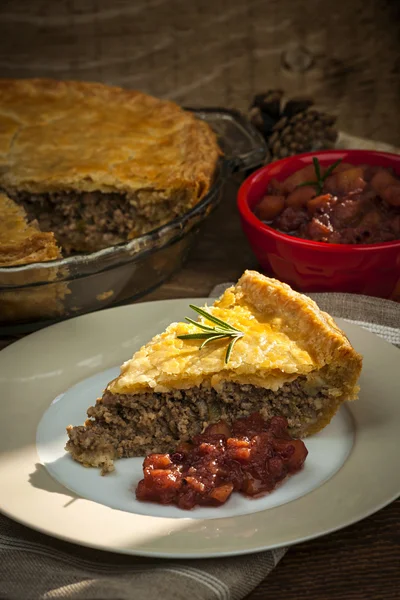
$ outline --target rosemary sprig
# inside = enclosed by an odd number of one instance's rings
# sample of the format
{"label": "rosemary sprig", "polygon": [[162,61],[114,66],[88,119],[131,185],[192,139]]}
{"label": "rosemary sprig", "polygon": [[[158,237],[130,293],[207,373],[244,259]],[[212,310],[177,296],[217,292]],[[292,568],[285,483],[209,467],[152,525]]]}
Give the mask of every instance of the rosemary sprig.
{"label": "rosemary sprig", "polygon": [[318,158],[313,157],[313,161],[315,172],[317,179],[316,181],[307,181],[300,184],[297,187],[311,186],[315,187],[318,195],[322,194],[324,184],[326,179],[331,175],[333,171],[340,163],[344,159],[339,159],[329,166],[324,175],[321,172],[320,164]]}
{"label": "rosemary sprig", "polygon": [[228,346],[225,357],[225,363],[228,363],[232,351],[236,341],[244,335],[240,330],[209,313],[205,310],[194,305],[190,305],[190,308],[209,321],[216,325],[212,326],[197,322],[190,318],[186,317],[186,320],[200,329],[202,330],[197,333],[188,334],[177,336],[180,339],[195,339],[204,340],[199,349],[201,349],[210,342],[225,338],[232,338]]}

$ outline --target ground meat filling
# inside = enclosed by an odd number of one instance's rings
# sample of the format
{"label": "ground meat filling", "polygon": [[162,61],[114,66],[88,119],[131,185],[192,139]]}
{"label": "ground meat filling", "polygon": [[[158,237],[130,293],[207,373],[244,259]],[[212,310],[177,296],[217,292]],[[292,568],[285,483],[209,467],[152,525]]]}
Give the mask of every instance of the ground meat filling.
{"label": "ground meat filling", "polygon": [[291,434],[300,437],[304,427],[316,421],[321,411],[326,409],[333,401],[326,392],[321,391],[312,397],[303,387],[306,378],[300,377],[293,382],[286,384],[277,392],[254,386],[226,383],[221,391],[217,392],[213,389],[206,387],[198,387],[185,390],[177,390],[166,393],[148,393],[132,395],[114,395],[108,392],[94,406],[88,409],[88,420],[84,426],[68,427],[69,440],[66,447],[75,459],[89,466],[101,466],[104,472],[113,470],[113,459],[123,457],[142,456],[152,453],[166,453],[179,442],[190,440],[199,433],[210,423],[223,419],[230,423],[239,418],[247,417],[258,410],[265,420],[275,416],[283,416],[287,418]]}
{"label": "ground meat filling", "polygon": [[187,191],[178,192],[171,198],[161,191],[150,190],[139,190],[133,194],[113,193],[104,193],[97,191],[81,193],[71,192],[39,194],[7,191],[8,195],[23,206],[28,215],[29,220],[37,220],[42,231],[52,231],[66,256],[81,252],[91,252],[123,242],[152,230],[170,221],[190,209],[190,199]]}

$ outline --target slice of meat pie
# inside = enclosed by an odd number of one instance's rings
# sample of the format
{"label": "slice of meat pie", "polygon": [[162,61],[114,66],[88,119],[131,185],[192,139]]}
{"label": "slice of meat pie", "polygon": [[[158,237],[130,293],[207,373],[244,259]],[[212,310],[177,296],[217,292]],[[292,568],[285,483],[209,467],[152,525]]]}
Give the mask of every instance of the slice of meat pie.
{"label": "slice of meat pie", "polygon": [[84,426],[67,427],[69,438],[66,448],[76,460],[87,466],[101,467],[103,472],[112,471],[115,458],[145,455],[150,452],[164,452],[199,433],[210,423],[223,419],[230,422],[258,411],[266,420],[274,415],[284,415],[288,420],[291,433],[296,436],[307,436],[320,430],[328,424],[343,401],[356,399],[358,391],[357,381],[361,371],[362,359],[329,315],[321,311],[311,299],[294,291],[288,285],[248,270],[235,286],[228,289],[212,307],[200,309],[203,314],[198,322],[174,323],[144,346],[122,367],[120,376],[109,384],[102,397],[88,411],[88,419]]}

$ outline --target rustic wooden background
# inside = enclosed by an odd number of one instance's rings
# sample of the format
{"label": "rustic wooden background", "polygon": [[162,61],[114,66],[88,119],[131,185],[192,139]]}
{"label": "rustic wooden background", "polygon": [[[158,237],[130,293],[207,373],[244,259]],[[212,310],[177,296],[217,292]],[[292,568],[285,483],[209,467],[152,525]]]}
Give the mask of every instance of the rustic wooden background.
{"label": "rustic wooden background", "polygon": [[338,113],[340,127],[351,133],[397,144],[400,136],[400,43],[399,34],[400,0],[336,0],[331,3],[321,0],[0,0],[0,77],[46,76],[67,79],[97,80],[139,89],[189,105],[224,105],[246,109],[253,92],[279,86],[291,93],[307,91],[314,95],[323,107]]}

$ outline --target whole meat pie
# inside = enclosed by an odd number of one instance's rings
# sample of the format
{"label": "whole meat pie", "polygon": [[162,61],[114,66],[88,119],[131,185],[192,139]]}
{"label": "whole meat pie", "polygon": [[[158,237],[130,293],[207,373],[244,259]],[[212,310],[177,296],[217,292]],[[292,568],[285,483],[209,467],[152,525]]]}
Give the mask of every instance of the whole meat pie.
{"label": "whole meat pie", "polygon": [[42,232],[53,232],[65,255],[78,252],[90,252],[128,240],[158,227],[191,209],[204,197],[211,186],[219,154],[216,138],[209,126],[173,103],[156,99],[142,93],[94,83],[39,80],[0,80],[0,190],[18,203],[26,210],[29,220],[37,220]]}
{"label": "whole meat pie", "polygon": [[248,270],[235,286],[230,288],[210,308],[196,309],[204,314],[198,321],[174,323],[146,344],[122,367],[120,376],[109,383],[102,397],[87,412],[89,418],[84,426],[67,427],[69,439],[66,448],[76,460],[87,466],[101,467],[103,473],[114,470],[113,460],[122,457],[143,456],[151,452],[164,453],[203,431],[208,425],[222,419],[228,424],[258,411],[265,420],[280,415],[287,419],[290,434],[300,438],[318,431],[328,424],[342,402],[355,399],[358,392],[357,382],[361,369],[362,359],[329,315],[321,311],[311,299],[294,291],[288,285]]}

